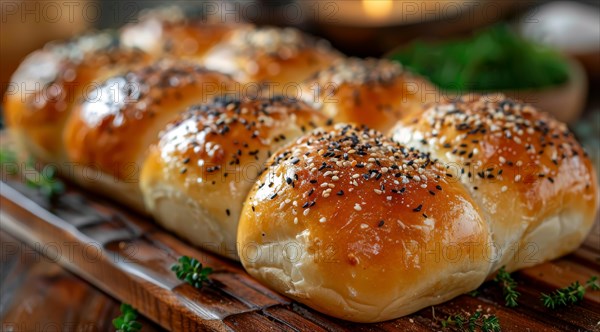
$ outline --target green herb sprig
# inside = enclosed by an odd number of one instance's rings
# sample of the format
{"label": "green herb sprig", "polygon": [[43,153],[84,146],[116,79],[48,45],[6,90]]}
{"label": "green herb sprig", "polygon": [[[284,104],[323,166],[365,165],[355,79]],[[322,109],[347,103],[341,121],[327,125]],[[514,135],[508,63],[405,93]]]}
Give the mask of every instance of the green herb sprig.
{"label": "green herb sprig", "polygon": [[494,315],[483,315],[482,310],[478,310],[466,318],[462,314],[452,315],[445,319],[440,321],[443,328],[447,328],[456,327],[462,331],[466,331],[473,332],[480,330],[481,331],[490,331],[494,332],[501,331],[500,324],[498,318]]}
{"label": "green herb sprig", "polygon": [[137,312],[131,305],[123,303],[120,307],[121,315],[116,318],[112,321],[114,327],[116,328],[117,332],[137,332],[141,330],[142,324],[136,321],[138,314]]}
{"label": "green herb sprig", "polygon": [[479,32],[470,38],[437,42],[418,41],[406,47],[391,55],[392,60],[396,60],[412,71],[429,78],[432,82],[444,90],[455,91],[492,91],[540,88],[561,85],[569,80],[569,66],[567,61],[556,51],[548,47],[536,44],[522,37],[506,24],[498,24]]}
{"label": "green herb sprig", "polygon": [[583,286],[578,281],[572,282],[569,286],[556,290],[549,294],[542,293],[541,300],[544,306],[551,309],[556,309],[560,307],[564,307],[575,304],[582,301],[587,289],[594,291],[600,290],[600,285],[597,283],[598,277],[593,275]]}
{"label": "green herb sprig", "polygon": [[[0,149],[0,164],[4,165],[15,164],[17,163],[17,157],[15,152],[14,151],[3,148],[4,149]],[[15,168],[6,168],[7,173],[11,175],[12,175],[16,174],[18,170],[15,166]]]}
{"label": "green herb sprig", "polygon": [[202,288],[204,282],[208,282],[209,280],[208,275],[212,273],[212,268],[208,267],[204,267],[197,259],[186,256],[183,256],[178,259],[178,264],[172,265],[171,270],[176,273],[177,278],[186,282],[196,288]]}
{"label": "green herb sprig", "polygon": [[29,159],[21,171],[17,164],[19,161],[15,152],[6,148],[2,148],[0,151],[0,163],[5,171],[10,175],[14,175],[21,173],[28,187],[36,189],[47,199],[51,200],[64,192],[64,183],[57,179],[56,174],[56,167],[49,165],[46,166],[40,171],[36,168],[33,159]]}
{"label": "green herb sprig", "polygon": [[519,305],[517,301],[520,294],[519,292],[515,290],[517,284],[510,274],[506,271],[504,265],[498,272],[494,280],[496,282],[500,284],[502,288],[505,301],[505,305],[508,307],[515,307]]}
{"label": "green herb sprig", "polygon": [[54,166],[46,165],[41,171],[37,171],[32,161],[29,161],[27,165],[25,177],[27,186],[38,190],[46,198],[50,200],[63,193],[65,189],[63,182],[56,177],[56,169]]}

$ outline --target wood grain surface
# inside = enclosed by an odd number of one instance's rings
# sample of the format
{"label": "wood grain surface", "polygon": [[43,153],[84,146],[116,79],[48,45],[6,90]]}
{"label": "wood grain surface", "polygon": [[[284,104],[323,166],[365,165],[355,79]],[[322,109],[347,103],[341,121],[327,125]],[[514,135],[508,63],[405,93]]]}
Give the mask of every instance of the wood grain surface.
{"label": "wood grain surface", "polygon": [[[600,226],[598,222],[584,244],[575,252],[563,258],[514,273],[521,295],[518,308],[504,307],[501,289],[493,282],[486,282],[479,290],[476,296],[464,295],[443,304],[426,308],[412,315],[391,321],[374,324],[357,324],[328,317],[278,294],[257,282],[245,273],[240,264],[202,251],[180,240],[154,224],[150,219],[130,213],[125,208],[73,186],[68,186],[66,193],[50,203],[35,190],[27,187],[19,181],[8,178],[0,183],[1,228],[29,246],[120,301],[132,304],[144,315],[166,329],[178,331],[225,330],[258,331],[420,331],[441,330],[440,320],[450,315],[480,310],[497,316],[504,331],[600,331],[600,292],[588,292],[582,302],[569,308],[554,311],[544,308],[539,300],[541,292],[550,293],[554,288],[563,287],[576,280],[584,283],[590,276],[600,274]],[[215,270],[211,277],[213,282],[199,290],[177,280],[170,268],[182,254],[194,257]],[[79,303],[84,300],[79,297],[71,299],[62,298],[64,305]],[[17,280],[2,274],[2,290],[8,289],[7,280]]]}
{"label": "wood grain surface", "polygon": [[[37,331],[51,332],[58,331],[100,332],[113,330],[111,321],[120,314],[118,301],[95,288],[85,281],[61,267],[50,258],[45,256],[34,247],[27,245],[11,236],[4,231],[0,231],[0,244],[2,251],[0,258],[0,291],[1,297],[0,315],[2,322],[0,331],[6,332]],[[138,320],[144,325],[144,332],[165,331],[141,315]]]}

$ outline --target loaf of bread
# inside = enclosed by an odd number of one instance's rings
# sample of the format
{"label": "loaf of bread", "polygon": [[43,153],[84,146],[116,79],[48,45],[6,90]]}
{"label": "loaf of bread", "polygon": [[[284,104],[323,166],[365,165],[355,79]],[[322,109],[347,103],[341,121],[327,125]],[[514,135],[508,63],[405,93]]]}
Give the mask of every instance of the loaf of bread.
{"label": "loaf of bread", "polygon": [[75,106],[64,128],[63,137],[69,162],[74,163],[72,176],[84,186],[108,194],[114,198],[141,211],[144,211],[142,197],[139,188],[139,176],[143,162],[146,157],[149,146],[157,141],[158,134],[167,124],[192,105],[205,103],[220,95],[222,90],[229,91],[235,90],[236,82],[227,75],[205,69],[194,64],[180,61],[163,60],[149,66],[112,77],[101,83],[98,88],[91,91],[83,102]]}
{"label": "loaf of bread", "polygon": [[443,97],[433,84],[424,79],[409,72],[396,62],[384,59],[368,59],[349,58],[336,61],[332,66],[317,73],[302,83],[301,98],[338,122],[356,123],[366,125],[370,128],[386,132],[399,120],[413,112],[420,111],[423,104],[440,101]]}
{"label": "loaf of bread", "polygon": [[219,98],[190,109],[165,129],[157,146],[153,147],[144,164],[140,183],[146,205],[156,220],[166,228],[206,249],[237,260],[236,235],[240,211],[247,194],[264,167],[264,163],[275,150],[306,132],[326,123],[326,117],[303,103],[282,98],[266,99],[254,99]]}
{"label": "loaf of bread", "polygon": [[598,205],[597,180],[590,160],[566,125],[527,105],[508,99],[501,95],[468,95],[457,100],[430,107],[422,114],[404,119],[391,132],[393,139],[407,146],[428,153],[431,157],[447,167],[447,173],[467,188],[483,213],[490,226],[496,251],[494,258],[494,271],[505,265],[509,271],[537,264],[563,255],[576,249],[586,237],[593,224]]}

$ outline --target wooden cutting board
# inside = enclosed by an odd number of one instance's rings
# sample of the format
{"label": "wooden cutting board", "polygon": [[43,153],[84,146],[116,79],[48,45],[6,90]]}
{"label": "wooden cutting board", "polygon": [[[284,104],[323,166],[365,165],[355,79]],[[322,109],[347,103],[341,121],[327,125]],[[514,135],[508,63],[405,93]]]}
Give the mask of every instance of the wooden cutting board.
{"label": "wooden cutting board", "polygon": [[[278,294],[262,285],[246,274],[240,264],[199,250],[161,229],[148,218],[129,213],[127,209],[73,186],[67,185],[66,193],[50,203],[35,190],[27,187],[17,179],[5,178],[0,184],[0,224],[1,228],[119,300],[133,305],[144,315],[165,328],[176,331],[223,330],[264,331],[268,330],[313,331],[428,331],[441,329],[440,320],[452,314],[475,311],[479,308],[498,317],[503,331],[600,331],[600,292],[588,292],[583,302],[572,307],[555,311],[544,308],[539,299],[541,292],[550,293],[554,288],[563,287],[576,280],[584,282],[592,275],[600,275],[600,223],[596,222],[595,228],[586,241],[576,252],[560,259],[523,270],[514,274],[521,295],[518,308],[504,307],[501,291],[495,283],[487,282],[480,288],[477,296],[463,295],[449,302],[424,309],[412,315],[391,321],[374,324],[357,324],[328,317]],[[182,254],[195,257],[204,264],[213,268],[212,283],[199,290],[177,280],[170,268]]]}

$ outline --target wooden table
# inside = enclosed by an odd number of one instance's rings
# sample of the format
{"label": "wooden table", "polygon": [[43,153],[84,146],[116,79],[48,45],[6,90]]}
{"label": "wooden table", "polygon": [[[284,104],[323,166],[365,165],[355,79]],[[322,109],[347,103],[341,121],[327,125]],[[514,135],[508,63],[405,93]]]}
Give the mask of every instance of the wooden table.
{"label": "wooden table", "polygon": [[[0,260],[1,267],[0,274],[0,285],[1,302],[0,315],[2,319],[1,331],[84,331],[88,332],[103,331],[110,331],[112,327],[112,319],[119,315],[119,302],[72,273],[67,271],[54,261],[30,246],[16,239],[4,231],[0,231],[0,245],[2,249]],[[141,316],[140,321],[144,326],[144,332],[164,331],[164,329]]]}

